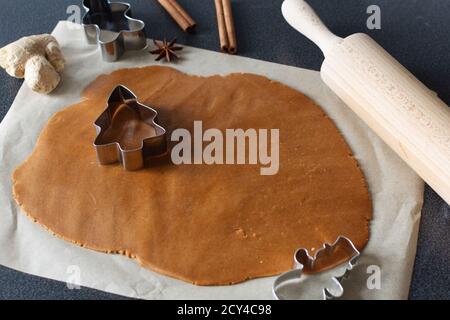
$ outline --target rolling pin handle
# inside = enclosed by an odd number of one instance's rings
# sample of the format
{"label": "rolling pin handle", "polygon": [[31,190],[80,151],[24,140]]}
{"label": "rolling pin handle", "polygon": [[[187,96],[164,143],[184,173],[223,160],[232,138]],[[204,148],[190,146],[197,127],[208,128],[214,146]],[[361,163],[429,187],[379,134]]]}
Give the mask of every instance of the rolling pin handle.
{"label": "rolling pin handle", "polygon": [[331,32],[328,29],[317,15],[310,5],[303,0],[285,0],[282,5],[282,13],[286,21],[295,29],[304,35],[320,47],[320,48],[324,54],[334,45],[342,41],[343,39],[335,35]]}

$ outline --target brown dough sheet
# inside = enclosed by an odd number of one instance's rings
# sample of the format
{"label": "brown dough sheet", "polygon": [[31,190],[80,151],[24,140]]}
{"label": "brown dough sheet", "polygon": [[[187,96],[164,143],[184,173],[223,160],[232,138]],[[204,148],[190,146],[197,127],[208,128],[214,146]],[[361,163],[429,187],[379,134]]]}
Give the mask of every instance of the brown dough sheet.
{"label": "brown dough sheet", "polygon": [[[340,234],[352,239],[358,249],[363,249],[369,238],[369,222],[372,216],[371,201],[363,175],[349,148],[333,123],[310,99],[297,91],[261,76],[249,74],[203,77],[187,75],[168,67],[147,67],[121,70],[98,78],[85,89],[82,102],[55,113],[41,133],[33,153],[13,174],[13,190],[16,201],[28,216],[60,237],[91,249],[113,253],[121,253],[138,260],[141,265],[154,271],[200,285],[234,284],[253,278],[279,274],[292,268],[294,251],[299,247],[318,248],[325,242],[333,243]],[[233,128],[280,129],[280,169],[276,176],[260,176],[260,165],[174,165],[163,159],[142,171],[125,172],[120,165],[99,166],[92,143],[95,137],[94,121],[104,109],[109,95],[117,84],[125,85],[136,93],[140,101],[158,109],[160,121],[170,132],[177,128],[193,129],[193,120],[203,120],[203,128]],[[341,261],[330,261],[330,267]]]}

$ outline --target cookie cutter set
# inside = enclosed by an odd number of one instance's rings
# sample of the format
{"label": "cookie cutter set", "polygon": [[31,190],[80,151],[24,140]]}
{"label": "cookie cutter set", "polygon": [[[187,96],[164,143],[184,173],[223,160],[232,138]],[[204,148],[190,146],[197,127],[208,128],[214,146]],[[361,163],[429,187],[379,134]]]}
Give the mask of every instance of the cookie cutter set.
{"label": "cookie cutter set", "polygon": [[[107,107],[94,123],[97,134],[94,145],[99,163],[105,165],[120,162],[125,170],[131,171],[143,168],[148,157],[157,156],[167,153],[166,130],[157,123],[157,110],[138,102],[136,95],[123,85],[118,85],[109,96]],[[123,2],[111,2],[107,0],[83,0],[83,6],[86,12],[82,20],[83,27],[88,44],[100,46],[103,60],[110,62],[116,61],[128,50],[143,50],[147,45],[144,22],[131,17],[131,5]],[[112,126],[115,114],[124,104],[136,113],[138,120],[154,128],[155,135],[143,139],[140,147],[128,149],[121,145],[117,139],[106,139],[104,133]]]}
{"label": "cookie cutter set", "polygon": [[[156,110],[139,102],[133,92],[123,85],[119,85],[113,91],[109,98],[107,107],[94,123],[97,133],[94,143],[94,147],[96,151],[98,160],[100,164],[105,165],[120,162],[125,170],[131,171],[140,169],[144,167],[146,158],[160,156],[167,152],[166,130],[158,124],[157,118],[158,114]],[[127,149],[122,146],[116,138],[105,138],[104,134],[109,127],[113,124],[114,116],[119,109],[125,105],[135,112],[138,120],[154,128],[155,134],[145,138],[144,137],[139,148]]]}
{"label": "cookie cutter set", "polygon": [[[341,282],[346,279],[358,260],[360,253],[356,248],[350,239],[340,236],[332,245],[325,243],[321,249],[317,250],[312,257],[308,252],[308,250],[303,248],[296,251],[294,258],[294,269],[281,275],[274,281],[272,290],[274,297],[278,300],[297,300],[302,298],[309,299],[317,299],[330,300],[340,298],[344,295],[344,289]],[[308,274],[322,264],[322,262],[335,255],[340,252],[351,258],[346,262],[342,263],[330,270],[320,271],[316,274]],[[306,295],[302,287],[306,287],[308,284],[316,289],[312,294]],[[319,290],[317,288],[320,283]]]}
{"label": "cookie cutter set", "polygon": [[147,43],[145,31],[145,22],[131,18],[131,8],[130,4],[122,2],[111,2],[107,0],[83,0],[83,6],[86,12],[82,19],[82,23],[88,44],[97,44],[101,47],[102,56],[105,61],[112,62],[118,60],[126,50],[140,50],[146,47]]}

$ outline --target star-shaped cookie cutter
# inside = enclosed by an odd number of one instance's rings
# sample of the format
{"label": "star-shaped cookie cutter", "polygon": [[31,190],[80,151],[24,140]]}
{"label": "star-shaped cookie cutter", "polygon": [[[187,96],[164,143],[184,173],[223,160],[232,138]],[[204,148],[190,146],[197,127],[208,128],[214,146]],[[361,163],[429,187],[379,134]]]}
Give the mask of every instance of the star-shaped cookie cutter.
{"label": "star-shaped cookie cutter", "polygon": [[87,40],[88,44],[98,44],[101,48],[102,56],[105,61],[112,62],[118,60],[126,50],[140,50],[146,47],[147,43],[145,31],[145,22],[131,18],[131,8],[130,4],[122,2],[111,2],[107,0],[83,0],[83,6],[86,12],[82,20],[82,22]]}
{"label": "star-shaped cookie cutter", "polygon": [[[273,284],[273,295],[278,300],[296,300],[301,295],[297,293],[303,284],[299,281],[306,276],[305,274],[320,267],[321,263],[328,258],[332,258],[340,253],[351,257],[348,261],[330,270],[324,271],[325,277],[329,277],[331,283],[327,281],[328,285],[322,287],[321,292],[322,296],[317,298],[325,300],[330,300],[342,297],[344,293],[344,289],[342,285],[342,281],[347,278],[350,272],[356,264],[360,254],[350,239],[341,235],[332,245],[325,243],[322,248],[316,251],[313,257],[310,255],[307,249],[303,248],[297,250],[294,256],[294,269],[283,274],[276,278]],[[295,286],[297,290],[296,294],[282,294],[280,289],[288,285]],[[315,285],[313,278],[308,284],[310,288]],[[310,277],[317,277],[322,271],[317,274],[307,275]],[[332,271],[332,277],[328,274]],[[334,269],[338,269],[337,273]]]}
{"label": "star-shaped cookie cutter", "polygon": [[[119,85],[114,89],[109,98],[107,107],[97,119],[94,124],[97,134],[94,142],[94,146],[97,154],[97,158],[100,164],[105,165],[120,162],[125,170],[132,171],[143,168],[145,164],[145,160],[149,157],[161,156],[167,152],[166,130],[157,123],[157,111],[150,107],[143,104],[139,103],[135,94],[125,86]],[[143,139],[139,148],[128,149],[123,147],[117,140],[117,138],[105,137],[106,130],[112,126],[114,117],[117,111],[125,105],[132,109],[139,120],[154,128],[155,134]]]}

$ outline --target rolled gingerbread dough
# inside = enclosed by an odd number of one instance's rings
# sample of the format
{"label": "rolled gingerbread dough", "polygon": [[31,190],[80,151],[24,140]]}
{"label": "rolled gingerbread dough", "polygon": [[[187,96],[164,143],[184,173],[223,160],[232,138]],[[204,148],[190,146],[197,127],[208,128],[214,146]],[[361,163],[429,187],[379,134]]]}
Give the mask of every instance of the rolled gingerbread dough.
{"label": "rolled gingerbread dough", "polygon": [[[250,74],[205,77],[191,76],[166,67],[147,67],[121,70],[98,78],[85,89],[82,102],[55,113],[41,133],[33,153],[13,174],[13,193],[17,202],[28,216],[58,236],[88,248],[110,253],[121,253],[135,259],[146,268],[199,285],[233,284],[253,278],[279,274],[292,268],[294,251],[301,246],[315,250],[325,242],[333,243],[340,234],[348,237],[362,250],[368,240],[372,210],[371,201],[363,175],[349,148],[333,123],[319,107],[301,93],[263,77]],[[194,120],[203,120],[203,127],[224,130],[228,128],[278,128],[280,139],[280,167],[277,175],[261,176],[258,165],[173,165],[168,158],[162,158],[145,169],[134,172],[125,172],[119,164],[104,166],[98,164],[92,143],[95,137],[94,121],[104,109],[109,95],[117,84],[123,84],[135,92],[140,101],[157,109],[160,123],[170,132],[177,128],[192,130]],[[341,261],[343,257],[338,258],[329,267]]]}

